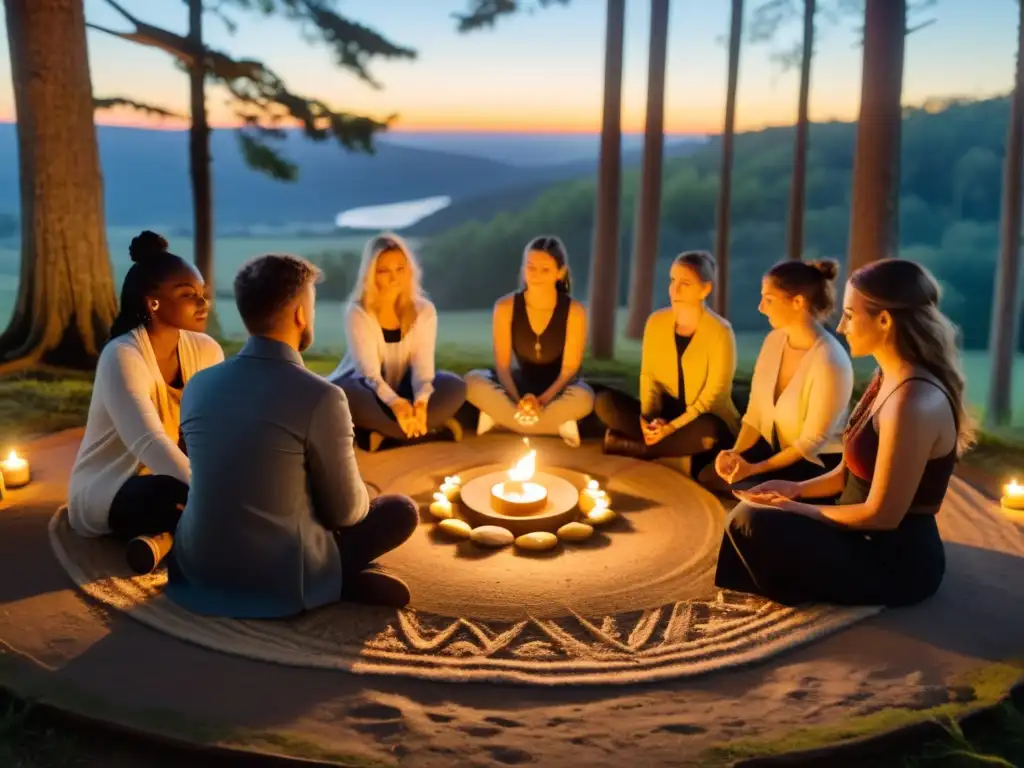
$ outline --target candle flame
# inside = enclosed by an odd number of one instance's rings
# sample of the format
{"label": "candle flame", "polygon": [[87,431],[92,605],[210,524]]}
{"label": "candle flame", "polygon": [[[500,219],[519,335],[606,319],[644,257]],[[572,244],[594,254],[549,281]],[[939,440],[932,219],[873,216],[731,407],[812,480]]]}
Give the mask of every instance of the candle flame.
{"label": "candle flame", "polygon": [[1004,488],[1005,495],[1010,496],[1017,496],[1024,495],[1024,486],[1020,485],[1014,477]]}
{"label": "candle flame", "polygon": [[536,450],[534,449],[516,462],[516,463],[508,473],[510,479],[517,482],[525,482],[532,478],[535,472],[536,464]]}
{"label": "candle flame", "polygon": [[444,493],[440,492],[434,492],[433,497],[435,501],[448,501],[447,497]]}
{"label": "candle flame", "polygon": [[599,485],[597,481],[592,479],[588,482],[587,487],[587,491],[599,491]]}

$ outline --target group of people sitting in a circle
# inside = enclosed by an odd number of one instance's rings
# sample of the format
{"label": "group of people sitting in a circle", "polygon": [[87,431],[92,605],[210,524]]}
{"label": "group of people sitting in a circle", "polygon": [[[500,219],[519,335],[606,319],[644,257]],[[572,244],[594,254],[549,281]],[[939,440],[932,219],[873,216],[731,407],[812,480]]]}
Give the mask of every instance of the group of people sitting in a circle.
{"label": "group of people sitting in a circle", "polygon": [[[598,393],[581,378],[588,331],[585,309],[572,295],[566,250],[557,237],[537,237],[524,248],[520,289],[498,300],[493,311],[494,368],[457,375],[436,369],[437,313],[421,287],[421,268],[406,242],[391,234],[369,240],[345,317],[347,353],[327,378],[307,371],[301,354],[313,343],[318,268],[295,255],[266,254],[247,262],[233,279],[236,306],[250,337],[239,353],[227,361],[219,344],[204,333],[209,307],[201,276],[156,233],[145,231],[133,240],[117,318],[99,360],[85,434],[72,472],[68,506],[70,525],[83,536],[119,536],[132,569],[145,574],[166,560],[169,597],[197,613],[246,618],[285,617],[341,600],[403,606],[411,600],[408,586],[374,562],[411,536],[420,519],[415,502],[401,494],[370,497],[357,464],[357,437],[368,451],[425,440],[464,439],[457,414],[467,400],[478,412],[478,435],[497,427],[524,435],[557,435],[572,447],[581,445],[579,423],[593,412],[606,428],[603,451],[640,459],[678,459],[692,479],[741,500],[725,521],[715,585],[784,602],[908,605],[933,595],[944,576],[944,552],[935,521],[958,457],[972,440],[954,327],[939,310],[935,278],[913,261],[884,259],[852,273],[845,288],[838,332],[847,340],[849,354],[824,324],[835,311],[837,264],[832,261],[784,261],[764,274],[760,309],[772,326],[755,363],[748,404],[741,417],[732,397],[738,355],[732,326],[705,305],[713,289],[715,262],[707,252],[684,252],[671,263],[669,307],[653,312],[644,328],[638,398],[608,387]],[[878,370],[851,413],[854,375],[850,357],[874,357]]]}

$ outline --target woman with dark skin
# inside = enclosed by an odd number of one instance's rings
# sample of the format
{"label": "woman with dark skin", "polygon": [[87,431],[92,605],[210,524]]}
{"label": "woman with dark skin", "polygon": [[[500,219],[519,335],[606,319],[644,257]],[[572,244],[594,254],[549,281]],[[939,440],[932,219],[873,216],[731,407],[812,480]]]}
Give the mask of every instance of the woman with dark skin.
{"label": "woman with dark skin", "polygon": [[132,240],[130,251],[133,264],[126,274],[121,292],[120,311],[111,328],[111,337],[99,357],[85,433],[69,480],[69,523],[82,536],[112,535],[128,540],[128,563],[139,572],[152,571],[170,548],[171,537],[186,501],[191,473],[188,460],[181,446],[179,431],[180,400],[183,388],[196,372],[224,360],[219,344],[204,333],[209,311],[203,280],[193,265],[167,250],[167,240],[147,230]]}

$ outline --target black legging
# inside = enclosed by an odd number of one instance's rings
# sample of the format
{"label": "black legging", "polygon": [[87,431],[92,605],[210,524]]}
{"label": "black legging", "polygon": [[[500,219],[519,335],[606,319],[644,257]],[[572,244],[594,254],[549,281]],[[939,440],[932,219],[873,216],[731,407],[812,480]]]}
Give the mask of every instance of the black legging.
{"label": "black legging", "polygon": [[[386,437],[398,441],[407,440],[392,411],[377,395],[361,376],[355,374],[331,381],[345,392],[355,427],[377,432]],[[449,420],[453,418],[466,399],[466,384],[462,378],[446,371],[437,371],[433,382],[434,390],[427,403],[427,431],[432,432],[438,430]],[[414,397],[412,389],[411,374],[407,374],[397,389],[398,395],[412,402]]]}
{"label": "black legging", "polygon": [[137,475],[128,479],[117,492],[111,504],[108,516],[108,525],[112,534],[120,538],[130,539],[140,536],[154,536],[164,533],[174,533],[188,497],[189,486],[174,477],[162,475]]}
{"label": "black legging", "polygon": [[[647,448],[646,454],[654,458],[693,456],[708,453],[727,440],[730,433],[724,422],[714,414],[703,414],[657,443]],[[640,425],[641,405],[638,399],[615,389],[606,389],[596,396],[594,411],[599,419],[611,430],[633,441],[643,442],[643,433]],[[665,398],[660,417],[670,421],[685,412],[685,405],[671,398]]]}
{"label": "black legging", "polygon": [[934,515],[908,514],[894,531],[860,531],[784,510],[760,508],[740,503],[728,517],[719,553],[715,583],[720,588],[756,594],[786,605],[819,602],[847,605],[877,605],[902,606],[920,602],[935,593],[942,581],[945,568],[944,550]]}

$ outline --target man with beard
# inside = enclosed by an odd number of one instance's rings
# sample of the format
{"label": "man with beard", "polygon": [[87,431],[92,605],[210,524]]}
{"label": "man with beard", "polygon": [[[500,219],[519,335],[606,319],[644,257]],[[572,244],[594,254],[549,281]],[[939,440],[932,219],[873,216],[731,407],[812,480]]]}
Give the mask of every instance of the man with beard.
{"label": "man with beard", "polygon": [[344,391],[305,369],[301,353],[313,343],[315,314],[315,285],[322,275],[314,265],[295,256],[272,254],[255,258],[243,266],[233,282],[236,304],[250,337],[238,355],[192,378],[181,402],[181,431],[192,465],[192,485],[168,564],[168,596],[189,610],[202,614],[242,618],[284,618],[340,600],[401,606],[409,602],[408,586],[372,563],[379,556],[403,543],[418,525],[416,505],[407,496],[382,496],[371,501],[357,466],[350,411]]}

